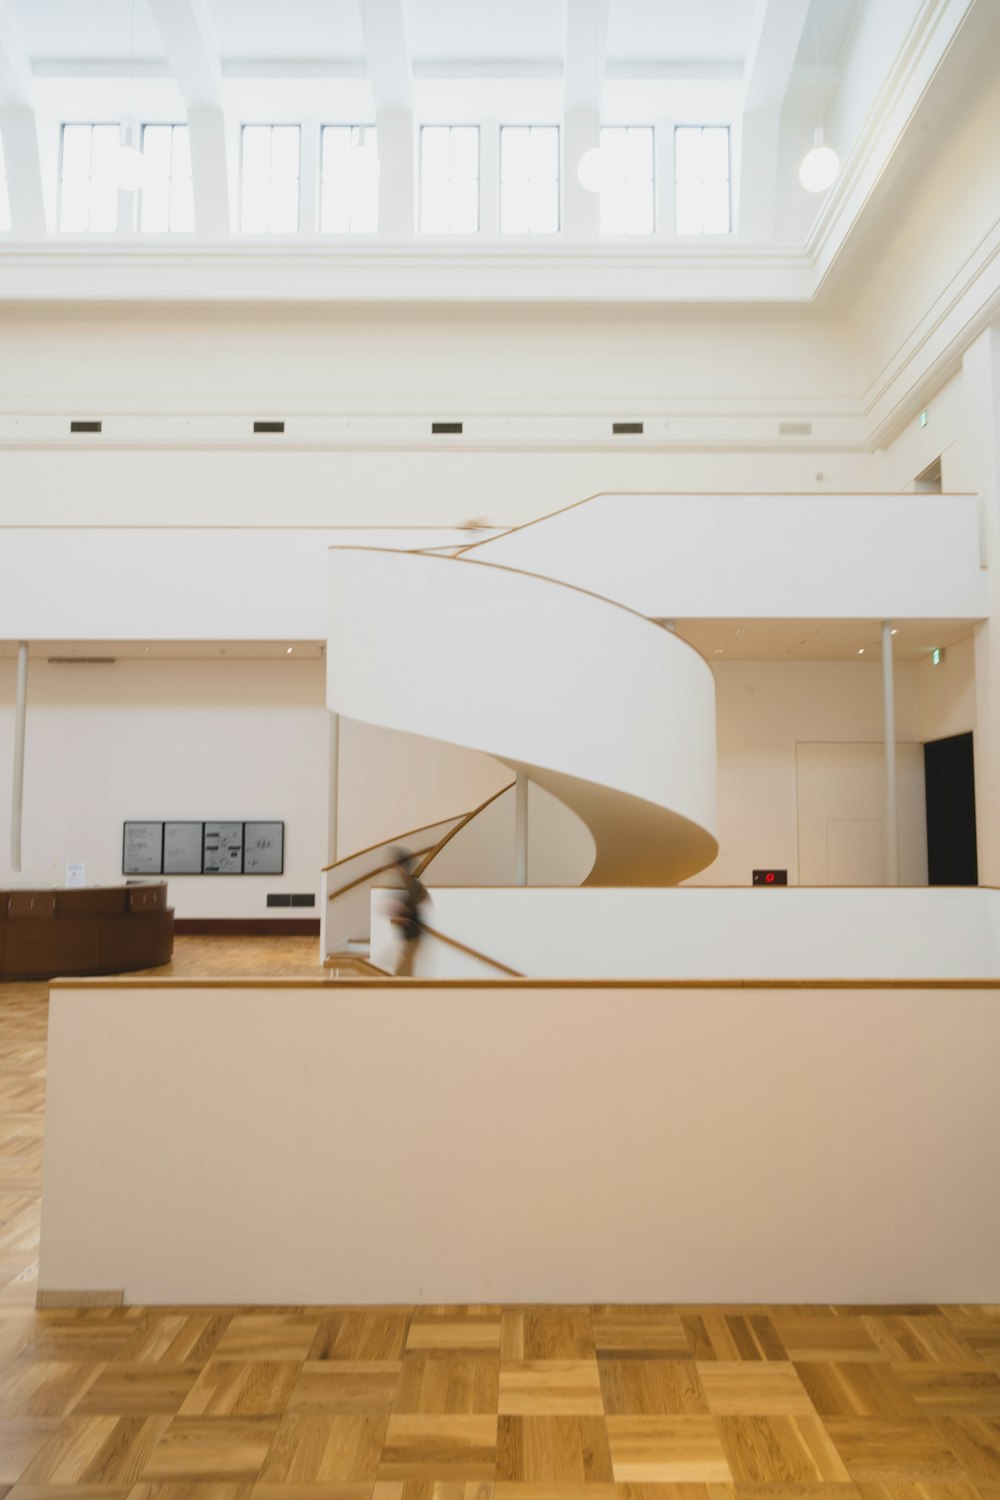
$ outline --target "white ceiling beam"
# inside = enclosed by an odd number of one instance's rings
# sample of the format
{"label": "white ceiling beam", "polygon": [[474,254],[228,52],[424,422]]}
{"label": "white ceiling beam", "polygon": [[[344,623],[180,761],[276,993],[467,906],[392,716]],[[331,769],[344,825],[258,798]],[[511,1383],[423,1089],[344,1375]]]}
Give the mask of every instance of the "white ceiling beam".
{"label": "white ceiling beam", "polygon": [[766,242],[773,237],[775,225],[780,123],[781,115],[811,0],[757,0],[745,56],[738,226],[741,239]]}
{"label": "white ceiling beam", "polygon": [[223,111],[222,71],[216,42],[205,0],[149,0],[150,9],[162,40],[170,71],[186,104],[189,129],[196,233],[209,238],[227,238],[231,231],[230,204],[225,118]]}
{"label": "white ceiling beam", "polygon": [[162,41],[170,69],[187,106],[222,108],[222,75],[217,46],[205,0],[149,0],[149,6]]}
{"label": "white ceiling beam", "polygon": [[2,140],[12,236],[21,240],[42,240],[47,232],[30,59],[6,3],[0,0],[0,136]]}
{"label": "white ceiling beam", "polygon": [[563,231],[571,239],[595,239],[600,231],[600,197],[581,188],[577,174],[578,162],[585,151],[599,144],[610,10],[610,0],[566,0],[566,37],[563,78],[562,178],[563,184]]}
{"label": "white ceiling beam", "polygon": [[405,239],[413,236],[416,224],[416,150],[413,107],[413,65],[407,0],[359,0],[367,72],[371,86],[375,110],[380,170],[378,194],[379,234],[392,239]]}
{"label": "white ceiling beam", "polygon": [[359,0],[368,77],[371,83],[376,109],[413,110],[413,72],[407,0]]}

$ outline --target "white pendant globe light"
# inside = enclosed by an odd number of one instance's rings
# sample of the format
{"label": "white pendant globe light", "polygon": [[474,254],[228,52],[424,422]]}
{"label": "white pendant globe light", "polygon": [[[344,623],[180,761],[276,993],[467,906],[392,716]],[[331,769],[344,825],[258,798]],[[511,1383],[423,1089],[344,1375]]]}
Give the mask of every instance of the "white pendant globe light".
{"label": "white pendant globe light", "polygon": [[608,184],[610,163],[607,151],[598,145],[590,148],[582,154],[578,163],[577,173],[580,184],[587,192],[602,193]]}
{"label": "white pendant globe light", "polygon": [[132,144],[123,144],[118,147],[115,157],[114,168],[115,180],[119,189],[126,192],[135,192],[142,186],[145,170],[145,160],[141,152]]}
{"label": "white pendant globe light", "polygon": [[799,170],[799,178],[802,185],[808,192],[823,193],[831,186],[838,176],[840,168],[839,156],[834,149],[824,144],[822,127],[815,130],[813,147],[802,160]]}

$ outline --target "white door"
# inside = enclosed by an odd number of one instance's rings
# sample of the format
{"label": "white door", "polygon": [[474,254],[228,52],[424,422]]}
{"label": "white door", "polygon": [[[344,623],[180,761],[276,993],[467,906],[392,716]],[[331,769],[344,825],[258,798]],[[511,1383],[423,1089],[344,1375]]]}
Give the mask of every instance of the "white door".
{"label": "white door", "polygon": [[[883,745],[877,743],[803,743],[796,746],[799,883],[803,885],[881,885],[885,883],[885,766]],[[927,885],[926,826],[922,745],[902,742],[896,746],[899,841],[899,880],[902,885]]]}

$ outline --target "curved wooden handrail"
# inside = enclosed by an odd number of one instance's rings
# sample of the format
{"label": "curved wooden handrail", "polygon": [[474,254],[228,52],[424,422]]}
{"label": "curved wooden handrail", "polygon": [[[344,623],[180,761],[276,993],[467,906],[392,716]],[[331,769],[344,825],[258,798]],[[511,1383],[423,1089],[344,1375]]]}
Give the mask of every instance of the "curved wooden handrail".
{"label": "curved wooden handrail", "polygon": [[[342,886],[328,894],[328,900],[331,901],[350,890],[377,876],[395,868],[397,861],[390,861],[372,870],[364,873]],[[436,846],[428,846],[428,848],[415,851],[415,856],[431,853]]]}
{"label": "curved wooden handrail", "polygon": [[438,842],[426,855],[414,872],[415,877],[419,878],[433,860],[450,841],[480,813],[501,796],[514,788],[516,784],[516,779],[498,790],[476,807],[464,815],[447,834],[442,837]]}
{"label": "curved wooden handrail", "polygon": [[[417,834],[452,820],[448,817],[443,817],[396,835],[382,839],[360,850],[354,852],[322,867],[321,873],[326,873],[365,854],[373,852],[385,845],[395,845]],[[456,820],[463,815],[452,815]]]}
{"label": "curved wooden handrail", "polygon": [[423,932],[453,948],[493,967],[499,971],[511,977],[525,978],[523,974],[496,960],[424,924],[422,928]]}

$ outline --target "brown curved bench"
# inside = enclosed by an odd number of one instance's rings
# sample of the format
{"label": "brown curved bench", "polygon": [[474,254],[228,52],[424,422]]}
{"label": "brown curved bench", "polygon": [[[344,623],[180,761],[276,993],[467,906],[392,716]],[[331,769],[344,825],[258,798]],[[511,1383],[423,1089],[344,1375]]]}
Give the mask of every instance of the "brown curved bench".
{"label": "brown curved bench", "polygon": [[38,979],[58,976],[111,974],[166,964],[172,956],[174,913],[167,905],[167,884],[162,882],[155,884],[99,888],[0,891],[0,979]]}

